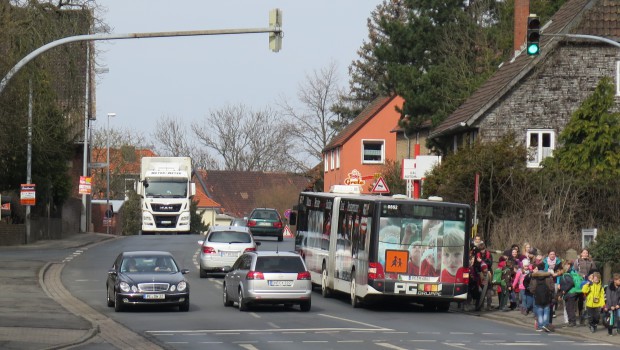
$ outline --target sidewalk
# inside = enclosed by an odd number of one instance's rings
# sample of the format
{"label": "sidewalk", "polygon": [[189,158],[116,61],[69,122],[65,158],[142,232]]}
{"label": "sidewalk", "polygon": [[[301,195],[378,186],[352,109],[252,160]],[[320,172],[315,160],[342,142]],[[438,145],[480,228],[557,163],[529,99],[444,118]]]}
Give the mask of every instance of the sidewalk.
{"label": "sidewalk", "polygon": [[48,240],[20,246],[0,247],[0,263],[3,267],[0,271],[0,283],[3,287],[0,296],[0,347],[4,349],[62,349],[88,343],[99,349],[120,349],[130,347],[148,349],[159,348],[138,335],[117,324],[110,319],[99,314],[93,315],[95,311],[69,293],[61,283],[60,276],[64,264],[63,259],[74,249],[85,249],[103,241],[116,238],[118,236],[96,233],[79,233],[60,240]]}
{"label": "sidewalk", "polygon": [[[620,345],[620,335],[608,336],[606,328],[600,323],[597,329],[596,333],[591,333],[587,324],[583,326],[572,327],[568,327],[564,320],[564,311],[561,304],[556,311],[556,318],[553,317],[552,324],[555,330],[552,334],[556,334],[583,339],[585,338],[594,341]],[[519,326],[534,331],[534,315],[531,311],[527,316],[522,314],[518,307],[514,310],[506,312],[497,310],[498,302],[496,294],[493,298],[492,310],[488,311],[480,310],[482,311],[464,311],[455,307],[450,311],[461,312],[474,316],[482,317],[493,320]]]}

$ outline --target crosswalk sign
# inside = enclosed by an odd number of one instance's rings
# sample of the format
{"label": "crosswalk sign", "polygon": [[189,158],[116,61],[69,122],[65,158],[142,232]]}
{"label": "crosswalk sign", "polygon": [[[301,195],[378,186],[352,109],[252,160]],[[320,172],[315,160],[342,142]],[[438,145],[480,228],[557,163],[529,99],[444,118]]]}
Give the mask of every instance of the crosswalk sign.
{"label": "crosswalk sign", "polygon": [[373,193],[390,193],[390,191],[383,177],[379,177],[373,187],[371,191]]}

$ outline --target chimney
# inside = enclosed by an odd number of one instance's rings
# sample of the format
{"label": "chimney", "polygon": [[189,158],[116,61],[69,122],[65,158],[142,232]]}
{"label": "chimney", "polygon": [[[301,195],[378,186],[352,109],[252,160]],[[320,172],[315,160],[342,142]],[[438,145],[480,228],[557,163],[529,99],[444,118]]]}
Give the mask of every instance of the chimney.
{"label": "chimney", "polygon": [[529,16],[529,10],[530,0],[515,0],[514,5],[515,10],[514,17],[514,47],[515,55],[521,50],[526,41],[527,29],[527,19]]}

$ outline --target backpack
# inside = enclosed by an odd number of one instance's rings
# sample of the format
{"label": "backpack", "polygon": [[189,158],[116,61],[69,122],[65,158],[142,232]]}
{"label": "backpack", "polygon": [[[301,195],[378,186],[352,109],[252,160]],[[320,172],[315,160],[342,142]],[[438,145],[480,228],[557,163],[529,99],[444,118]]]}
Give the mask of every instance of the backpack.
{"label": "backpack", "polygon": [[502,278],[502,275],[503,271],[501,268],[497,268],[493,270],[493,284],[496,285],[500,285],[501,287],[505,287],[505,282]]}
{"label": "backpack", "polygon": [[535,305],[546,306],[551,302],[552,296],[552,292],[547,285],[544,280],[538,279],[534,293],[534,297]]}
{"label": "backpack", "polygon": [[570,274],[566,273],[564,274],[563,274],[561,279],[560,282],[560,289],[563,294],[567,294],[574,286],[575,285],[573,279]]}

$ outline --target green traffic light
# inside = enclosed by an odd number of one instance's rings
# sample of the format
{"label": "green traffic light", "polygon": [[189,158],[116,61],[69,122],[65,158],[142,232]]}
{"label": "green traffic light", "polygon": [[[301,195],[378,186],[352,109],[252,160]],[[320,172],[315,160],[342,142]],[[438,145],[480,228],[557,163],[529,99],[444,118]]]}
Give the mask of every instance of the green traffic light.
{"label": "green traffic light", "polygon": [[527,51],[528,55],[537,55],[539,52],[539,45],[537,44],[531,44],[527,47]]}

